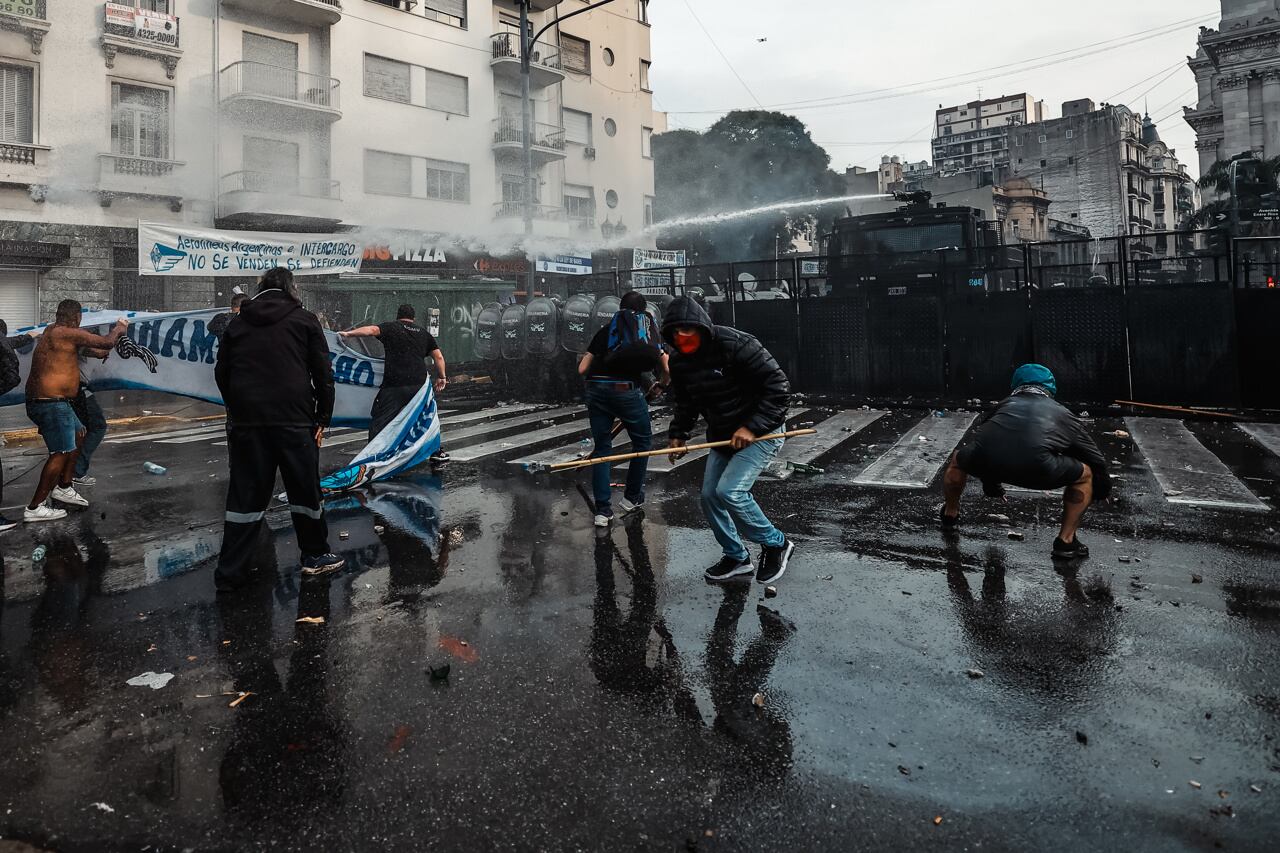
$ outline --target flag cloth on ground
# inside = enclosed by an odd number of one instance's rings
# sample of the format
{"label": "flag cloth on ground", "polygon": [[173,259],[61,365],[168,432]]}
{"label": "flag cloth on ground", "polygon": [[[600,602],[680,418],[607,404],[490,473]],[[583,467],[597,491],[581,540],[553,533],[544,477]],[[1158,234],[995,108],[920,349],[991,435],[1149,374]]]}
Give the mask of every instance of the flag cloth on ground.
{"label": "flag cloth on ground", "polygon": [[441,449],[441,435],[438,411],[431,383],[427,382],[389,425],[382,430],[347,466],[323,479],[321,483],[322,493],[327,496],[347,491],[410,469],[425,462]]}

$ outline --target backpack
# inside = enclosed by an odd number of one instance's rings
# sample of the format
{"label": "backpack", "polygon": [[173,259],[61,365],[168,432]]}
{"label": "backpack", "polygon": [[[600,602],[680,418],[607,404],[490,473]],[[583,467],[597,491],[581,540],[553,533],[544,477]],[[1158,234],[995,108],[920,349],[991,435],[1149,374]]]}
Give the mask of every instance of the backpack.
{"label": "backpack", "polygon": [[636,343],[653,344],[653,337],[650,327],[650,319],[647,313],[638,313],[626,310],[620,310],[614,316],[609,325],[608,338],[608,348],[611,353]]}
{"label": "backpack", "polygon": [[20,384],[21,380],[19,361],[14,349],[6,341],[0,344],[0,394],[6,394]]}

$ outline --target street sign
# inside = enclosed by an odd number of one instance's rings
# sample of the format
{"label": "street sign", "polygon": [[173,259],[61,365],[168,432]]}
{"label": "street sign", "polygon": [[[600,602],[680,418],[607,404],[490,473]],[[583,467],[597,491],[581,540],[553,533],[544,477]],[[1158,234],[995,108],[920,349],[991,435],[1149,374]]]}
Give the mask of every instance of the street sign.
{"label": "street sign", "polygon": [[553,257],[538,257],[536,268],[538,272],[568,275],[592,275],[592,257],[558,255]]}

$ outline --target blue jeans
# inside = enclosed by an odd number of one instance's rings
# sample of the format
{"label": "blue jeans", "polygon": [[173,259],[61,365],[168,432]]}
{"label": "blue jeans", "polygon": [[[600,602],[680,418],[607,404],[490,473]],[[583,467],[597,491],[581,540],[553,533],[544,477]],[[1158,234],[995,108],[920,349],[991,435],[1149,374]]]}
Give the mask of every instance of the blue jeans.
{"label": "blue jeans", "polygon": [[29,419],[34,423],[43,439],[50,454],[73,452],[77,449],[77,436],[85,430],[84,426],[77,417],[70,402],[65,400],[27,400],[26,411]]}
{"label": "blue jeans", "polygon": [[785,535],[771,524],[753,497],[751,490],[757,478],[783,445],[784,439],[772,439],[758,442],[736,453],[713,449],[708,456],[702,488],[701,499],[704,514],[726,557],[739,560],[748,559],[749,553],[738,534],[739,529],[747,541],[773,547],[781,546],[785,541]]}
{"label": "blue jeans", "polygon": [[[632,441],[632,448],[636,453],[652,449],[652,429],[648,405],[641,391],[637,387],[626,391],[614,390],[599,383],[588,381],[586,385],[586,397],[590,424],[595,444],[593,457],[609,456],[612,450],[612,430],[615,420],[621,421]],[[597,514],[612,516],[610,464],[593,465],[592,474],[593,495]],[[644,502],[644,484],[648,458],[638,458],[630,462],[626,481],[625,498],[635,504]]]}

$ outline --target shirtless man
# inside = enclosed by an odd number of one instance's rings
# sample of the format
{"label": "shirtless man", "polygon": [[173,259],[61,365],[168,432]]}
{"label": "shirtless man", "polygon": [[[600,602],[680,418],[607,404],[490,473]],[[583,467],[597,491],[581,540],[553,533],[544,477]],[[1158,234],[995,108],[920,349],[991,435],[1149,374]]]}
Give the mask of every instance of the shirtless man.
{"label": "shirtless man", "polygon": [[89,502],[75,491],[72,482],[78,451],[85,434],[85,428],[71,407],[80,390],[79,351],[83,347],[99,353],[112,349],[128,327],[127,319],[119,319],[109,335],[102,336],[80,329],[81,304],[74,300],[63,300],[58,306],[54,324],[45,329],[37,341],[26,389],[26,409],[29,419],[35,424],[49,451],[34,497],[24,512],[24,522],[52,521],[66,517],[66,511],[48,505],[48,497],[67,505],[87,507]]}

